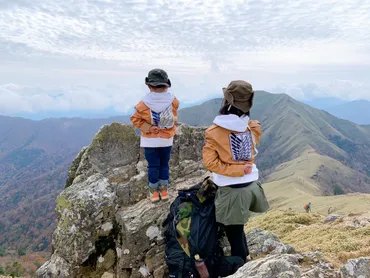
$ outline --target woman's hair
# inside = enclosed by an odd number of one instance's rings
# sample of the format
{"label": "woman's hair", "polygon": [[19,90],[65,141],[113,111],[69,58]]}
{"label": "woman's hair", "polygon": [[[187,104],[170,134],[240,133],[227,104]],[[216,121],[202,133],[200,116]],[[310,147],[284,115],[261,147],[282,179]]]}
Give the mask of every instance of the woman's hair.
{"label": "woman's hair", "polygon": [[233,114],[239,116],[237,117],[246,116],[250,116],[250,112],[249,111],[245,113],[239,109],[229,104],[225,104],[219,111],[219,114],[222,115],[226,115]]}
{"label": "woman's hair", "polygon": [[169,87],[165,85],[158,85],[154,86],[152,85],[148,85],[151,87],[157,89],[163,89]]}

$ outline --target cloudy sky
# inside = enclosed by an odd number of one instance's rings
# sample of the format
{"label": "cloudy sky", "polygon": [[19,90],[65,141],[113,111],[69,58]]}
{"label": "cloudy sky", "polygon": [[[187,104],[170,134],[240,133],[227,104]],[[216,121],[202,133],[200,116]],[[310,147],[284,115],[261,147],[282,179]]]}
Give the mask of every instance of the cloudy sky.
{"label": "cloudy sky", "polygon": [[243,79],[251,82],[255,89],[262,89],[277,93],[287,93],[300,100],[332,96],[344,99],[370,99],[370,0],[184,0],[10,0],[0,1],[0,114],[39,117],[61,115],[89,115],[126,113],[146,92],[144,78],[149,70],[157,67],[164,68],[168,72],[173,84],[172,92],[184,103],[191,103],[221,95],[221,88],[234,79]]}

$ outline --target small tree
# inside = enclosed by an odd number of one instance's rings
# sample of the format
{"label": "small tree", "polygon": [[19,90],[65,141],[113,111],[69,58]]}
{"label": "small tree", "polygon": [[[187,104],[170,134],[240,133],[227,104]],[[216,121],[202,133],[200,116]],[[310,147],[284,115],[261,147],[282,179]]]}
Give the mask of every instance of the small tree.
{"label": "small tree", "polygon": [[23,256],[26,255],[26,248],[21,248],[19,249],[18,250],[18,254],[19,256]]}
{"label": "small tree", "polygon": [[334,190],[334,195],[342,195],[346,193],[344,191],[340,186],[336,185],[335,185]]}
{"label": "small tree", "polygon": [[22,277],[24,274],[24,269],[23,265],[18,262],[14,261],[16,262],[13,262],[12,266],[8,268],[7,274],[13,277]]}

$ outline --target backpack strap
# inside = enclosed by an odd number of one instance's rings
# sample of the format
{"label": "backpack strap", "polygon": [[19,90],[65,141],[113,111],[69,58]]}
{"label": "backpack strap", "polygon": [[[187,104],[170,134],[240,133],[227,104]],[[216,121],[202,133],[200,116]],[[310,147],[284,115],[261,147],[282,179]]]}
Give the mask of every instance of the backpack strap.
{"label": "backpack strap", "polygon": [[178,278],[182,278],[183,276],[184,266],[184,262],[185,261],[181,260],[179,266],[179,274]]}
{"label": "backpack strap", "polygon": [[249,126],[248,124],[248,129],[251,134],[253,145],[254,149],[254,153],[252,157],[253,158],[254,158],[258,155],[258,151],[256,147],[256,142],[255,137],[250,127]]}

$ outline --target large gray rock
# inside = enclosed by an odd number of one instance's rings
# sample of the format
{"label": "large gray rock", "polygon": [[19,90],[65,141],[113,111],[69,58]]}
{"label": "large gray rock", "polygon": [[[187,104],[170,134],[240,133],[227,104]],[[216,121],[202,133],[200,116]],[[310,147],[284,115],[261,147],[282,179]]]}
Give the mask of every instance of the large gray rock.
{"label": "large gray rock", "polygon": [[329,269],[320,265],[314,265],[308,270],[303,270],[301,269],[302,274],[301,278],[339,278],[339,272],[333,269]]}
{"label": "large gray rock", "polygon": [[295,255],[285,254],[280,255],[270,255],[264,258],[263,258],[249,262],[241,268],[233,275],[228,277],[237,278],[242,278],[246,277],[253,278],[297,278],[301,277],[298,259]]}
{"label": "large gray rock", "polygon": [[370,257],[364,257],[362,258],[352,259],[348,261],[348,263],[341,268],[340,273],[342,278],[355,278],[353,277],[360,278],[366,278],[370,277]]}
{"label": "large gray rock", "polygon": [[301,266],[302,278],[337,278],[339,277],[339,273],[338,271],[334,269],[333,265],[329,263],[324,259],[323,254],[319,251],[315,251],[317,252],[309,253],[305,253],[301,255],[299,255],[303,257],[299,260],[305,263]]}
{"label": "large gray rock", "polygon": [[330,215],[325,218],[324,222],[328,223],[333,222],[340,218],[341,218],[341,216],[336,214],[332,214],[334,215]]}
{"label": "large gray rock", "polygon": [[[105,255],[106,249],[100,250],[98,244],[102,241],[112,241],[111,245],[113,245],[115,230],[115,188],[109,183],[107,178],[100,174],[94,174],[82,182],[76,182],[65,190],[58,196],[57,201],[56,211],[58,215],[58,224],[54,232],[52,241],[54,252],[51,260],[41,267],[38,271],[38,276],[45,277],[71,277],[76,276],[83,267],[83,264],[92,260],[98,255]],[[57,276],[53,274],[60,272]]]}
{"label": "large gray rock", "polygon": [[[37,272],[37,277],[112,277],[140,277],[144,276],[165,277],[166,271],[164,260],[164,247],[161,223],[168,212],[168,208],[171,200],[154,205],[147,200],[147,178],[146,163],[142,151],[139,146],[139,139],[133,126],[114,123],[102,127],[92,140],[91,144],[80,152],[72,163],[69,171],[65,190],[58,196],[56,210],[58,217],[58,223],[52,239],[53,253],[50,259]],[[173,184],[185,187],[200,181],[206,173],[202,166],[201,155],[204,139],[204,128],[194,128],[186,126],[180,126],[179,133],[174,142],[171,163],[171,179]],[[171,199],[175,194],[170,190]]]}
{"label": "large gray rock", "polygon": [[147,198],[132,206],[120,209],[116,214],[116,218],[120,228],[117,245],[118,255],[118,263],[117,267],[120,269],[128,269],[132,268],[137,270],[147,268],[150,274],[152,273],[160,268],[164,263],[164,241],[162,228],[162,224],[169,211],[169,205],[172,200],[172,197],[169,201],[156,204],[152,204]]}
{"label": "large gray rock", "polygon": [[256,228],[250,231],[246,234],[247,238],[248,245],[250,253],[252,256],[259,256],[263,254],[294,254],[296,251],[292,246],[282,243],[275,234]]}

